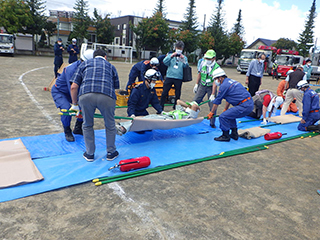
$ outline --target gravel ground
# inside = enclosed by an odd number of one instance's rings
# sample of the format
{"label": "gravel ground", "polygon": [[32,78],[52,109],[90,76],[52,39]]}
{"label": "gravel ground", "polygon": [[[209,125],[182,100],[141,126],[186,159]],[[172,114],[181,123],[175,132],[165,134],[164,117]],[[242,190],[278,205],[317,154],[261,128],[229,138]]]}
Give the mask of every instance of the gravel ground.
{"label": "gravel ground", "polygon": [[[7,202],[0,203],[0,239],[153,239],[243,239],[247,240],[264,239],[286,239],[290,240],[319,239],[320,205],[320,196],[315,192],[320,186],[320,173],[319,154],[320,136],[312,138],[292,140],[273,145],[267,150],[201,163],[97,187],[90,183],[86,183]],[[48,86],[53,77],[53,57],[16,56],[12,57],[0,56],[1,85],[0,90],[0,139],[24,136],[32,136],[62,132],[59,116],[49,92],[42,89]],[[120,62],[112,62],[116,67],[120,77],[121,87],[125,87],[128,74],[132,65]],[[194,82],[183,83],[182,100],[192,100]],[[269,76],[264,76],[262,87],[275,91],[278,83]],[[225,68],[229,77],[244,83],[245,75],[238,74],[234,68]],[[102,119],[96,119],[95,129],[103,128]],[[117,109],[115,114],[125,116],[125,109]],[[202,107],[201,116],[207,115],[208,107]],[[194,80],[197,68],[193,67]]]}

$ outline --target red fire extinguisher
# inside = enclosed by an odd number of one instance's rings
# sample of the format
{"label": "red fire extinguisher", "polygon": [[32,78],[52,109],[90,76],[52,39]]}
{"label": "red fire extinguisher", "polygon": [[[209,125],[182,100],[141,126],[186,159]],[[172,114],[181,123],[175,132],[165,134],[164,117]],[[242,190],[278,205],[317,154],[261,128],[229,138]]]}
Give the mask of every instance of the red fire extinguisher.
{"label": "red fire extinguisher", "polygon": [[118,163],[120,164],[115,164],[115,166],[109,168],[109,170],[111,170],[115,168],[120,168],[120,171],[126,172],[132,170],[148,167],[150,164],[150,158],[146,156],[142,156],[144,157],[139,157],[128,159],[122,160]]}
{"label": "red fire extinguisher", "polygon": [[280,132],[275,132],[271,133],[268,133],[264,135],[265,140],[270,140],[279,139],[284,135],[286,135],[286,133],[283,133],[283,134]]}

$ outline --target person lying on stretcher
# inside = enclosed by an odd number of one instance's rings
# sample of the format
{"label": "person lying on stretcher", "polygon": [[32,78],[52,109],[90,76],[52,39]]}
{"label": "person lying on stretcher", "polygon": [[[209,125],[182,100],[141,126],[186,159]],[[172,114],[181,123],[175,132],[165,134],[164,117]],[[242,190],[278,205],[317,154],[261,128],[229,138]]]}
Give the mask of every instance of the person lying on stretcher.
{"label": "person lying on stretcher", "polygon": [[[162,111],[161,114],[152,114],[145,116],[141,118],[147,119],[151,119],[164,120],[168,119],[173,120],[190,119],[191,118],[195,119],[197,118],[200,111],[200,107],[198,105],[195,101],[188,103],[190,102],[182,102],[184,101],[178,99],[177,101],[176,108],[175,110],[168,112],[166,112]],[[132,124],[132,123],[131,119],[130,121],[122,122],[121,123],[117,122],[116,123],[117,134],[121,136],[122,135],[129,131]]]}

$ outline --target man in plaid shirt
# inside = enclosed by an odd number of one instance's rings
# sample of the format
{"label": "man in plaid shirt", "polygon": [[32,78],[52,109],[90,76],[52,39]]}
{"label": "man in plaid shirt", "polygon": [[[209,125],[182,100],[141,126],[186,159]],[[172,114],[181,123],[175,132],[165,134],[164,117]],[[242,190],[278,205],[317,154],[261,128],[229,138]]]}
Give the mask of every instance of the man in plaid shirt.
{"label": "man in plaid shirt", "polygon": [[86,160],[91,162],[94,161],[95,144],[93,124],[94,126],[94,114],[96,109],[99,109],[104,119],[106,134],[107,156],[107,160],[111,161],[116,158],[119,154],[116,149],[115,142],[116,131],[115,124],[114,115],[116,103],[116,98],[115,89],[119,89],[119,81],[116,68],[108,62],[106,53],[103,50],[99,49],[93,53],[94,58],[84,62],[80,65],[70,81],[72,82],[71,89],[72,105],[70,110],[79,111],[78,100],[79,97],[79,104],[81,108],[84,122],[83,123],[83,134],[86,148],[86,152],[82,155]]}

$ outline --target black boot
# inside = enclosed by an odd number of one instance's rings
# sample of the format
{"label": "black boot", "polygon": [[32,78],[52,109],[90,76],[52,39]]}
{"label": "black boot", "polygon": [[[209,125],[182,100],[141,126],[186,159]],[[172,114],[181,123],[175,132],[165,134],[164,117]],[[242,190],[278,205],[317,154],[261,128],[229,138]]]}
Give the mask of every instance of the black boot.
{"label": "black boot", "polygon": [[75,140],[71,130],[70,126],[66,127],[64,127],[64,131],[66,140],[69,142],[74,142]]}
{"label": "black boot", "polygon": [[82,127],[83,121],[78,121],[77,119],[73,132],[75,134],[83,135]]}
{"label": "black boot", "polygon": [[308,130],[306,131],[311,131],[320,132],[320,125],[311,125],[306,128]]}
{"label": "black boot", "polygon": [[229,142],[230,140],[230,138],[229,131],[223,131],[223,134],[219,137],[214,138],[214,140],[219,141]]}
{"label": "black boot", "polygon": [[235,140],[238,140],[239,136],[238,133],[237,128],[231,128],[231,132],[230,137]]}

